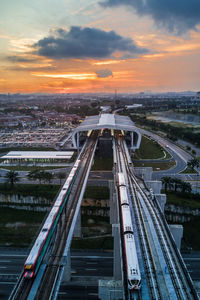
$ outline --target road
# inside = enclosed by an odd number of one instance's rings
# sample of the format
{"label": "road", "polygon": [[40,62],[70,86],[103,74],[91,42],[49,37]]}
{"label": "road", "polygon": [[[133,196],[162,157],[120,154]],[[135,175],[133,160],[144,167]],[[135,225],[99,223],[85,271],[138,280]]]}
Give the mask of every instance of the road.
{"label": "road", "polygon": [[[72,251],[71,256],[71,261],[72,269],[71,267],[72,280],[67,284],[61,285],[58,300],[72,299],[81,300],[85,299],[92,300],[97,299],[98,291],[98,278],[111,278],[113,270],[113,252],[105,252],[90,250],[78,251]],[[7,300],[10,293],[17,279],[17,278],[23,267],[24,262],[28,253],[28,250],[23,248],[12,248],[0,247],[0,300]],[[194,251],[188,254],[183,254],[183,257],[189,272],[193,280],[200,281],[200,252]]]}
{"label": "road", "polygon": [[[153,172],[152,179],[154,180],[158,180],[164,176],[177,177],[178,177],[183,180],[198,180],[198,175],[188,174],[190,175],[182,174],[177,174],[180,172],[184,170],[187,166],[187,161],[193,158],[190,154],[185,151],[173,143],[165,139],[154,133],[147,131],[143,129],[140,129],[141,133],[151,137],[151,138],[155,140],[164,148],[170,153],[176,162],[176,166],[173,167],[168,170],[160,171]],[[186,177],[190,176],[189,177],[189,178]]]}
{"label": "road", "polygon": [[[112,252],[90,251],[73,251],[71,254],[71,268],[72,280],[67,284],[62,285],[59,294],[59,299],[75,299],[79,300],[84,299],[97,299],[98,291],[98,279],[112,277],[113,263],[113,259]],[[24,262],[28,253],[27,249],[19,249],[5,248],[1,247],[0,250],[0,299],[4,300],[8,299],[9,295],[17,280],[17,278],[21,271],[23,267]]]}

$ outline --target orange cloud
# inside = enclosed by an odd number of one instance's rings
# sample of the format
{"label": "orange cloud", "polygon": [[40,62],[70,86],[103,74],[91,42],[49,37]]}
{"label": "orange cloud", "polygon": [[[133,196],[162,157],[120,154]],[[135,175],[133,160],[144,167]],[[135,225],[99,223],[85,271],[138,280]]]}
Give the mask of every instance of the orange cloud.
{"label": "orange cloud", "polygon": [[33,76],[43,77],[56,78],[63,78],[75,80],[84,80],[88,79],[93,80],[97,78],[96,74],[92,73],[88,73],[72,74],[68,73],[70,74],[44,74],[32,73]]}

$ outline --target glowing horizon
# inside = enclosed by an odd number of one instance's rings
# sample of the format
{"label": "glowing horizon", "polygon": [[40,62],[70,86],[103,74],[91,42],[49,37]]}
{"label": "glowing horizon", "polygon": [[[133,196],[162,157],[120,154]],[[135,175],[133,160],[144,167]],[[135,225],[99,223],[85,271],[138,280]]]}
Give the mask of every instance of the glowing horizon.
{"label": "glowing horizon", "polygon": [[[116,89],[120,92],[138,92],[146,90],[151,90],[155,92],[165,91],[199,90],[200,66],[200,17],[196,18],[196,12],[200,12],[200,4],[195,0],[193,4],[184,1],[179,3],[180,10],[176,9],[172,2],[165,4],[164,10],[159,0],[155,0],[155,7],[151,6],[151,0],[144,1],[144,10],[137,14],[137,2],[132,2],[127,9],[126,2],[104,0],[105,6],[100,5],[101,1],[87,0],[78,2],[61,0],[55,7],[53,0],[35,1],[29,6],[25,0],[19,1],[13,0],[11,10],[11,3],[3,1],[0,5],[1,22],[0,39],[1,59],[0,78],[0,93],[31,92],[45,92],[53,93],[69,91],[73,93],[82,92],[112,92]],[[157,14],[162,12],[162,18]]]}

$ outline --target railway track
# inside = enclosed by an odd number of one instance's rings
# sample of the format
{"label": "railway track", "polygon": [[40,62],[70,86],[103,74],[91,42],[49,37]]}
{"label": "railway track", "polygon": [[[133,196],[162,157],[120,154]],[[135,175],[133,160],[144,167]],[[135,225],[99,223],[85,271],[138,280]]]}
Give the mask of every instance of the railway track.
{"label": "railway track", "polygon": [[[117,168],[118,172],[122,172],[126,174],[127,181],[129,185],[129,190],[132,200],[132,204],[133,206],[136,223],[138,230],[141,247],[143,254],[145,267],[147,276],[148,284],[151,296],[151,298],[157,300],[161,300],[160,290],[157,279],[156,272],[156,268],[151,249],[144,220],[142,213],[140,204],[135,194],[133,186],[131,183],[131,180],[128,174],[129,173],[127,160],[126,158],[126,154],[123,150],[117,140],[115,144],[117,163]],[[141,299],[140,291],[129,294],[131,299]]]}
{"label": "railway track", "polygon": [[120,154],[124,171],[126,174],[129,185],[135,217],[139,234],[141,247],[143,251],[143,255],[145,258],[145,266],[147,271],[147,275],[151,297],[151,299],[164,299],[160,290],[156,273],[156,267],[150,245],[147,232],[145,225],[144,218],[151,218],[155,230],[162,250],[171,279],[177,299],[186,300],[199,299],[193,287],[190,277],[187,273],[185,266],[179,253],[172,238],[167,224],[163,220],[163,216],[161,215],[159,210],[153,201],[149,201],[149,197],[140,186],[129,164],[129,161],[126,155],[127,151],[125,151],[123,142],[121,140],[120,145],[117,142],[117,147]]}
{"label": "railway track", "polygon": [[45,300],[53,299],[53,294],[59,273],[60,269],[63,267],[61,262],[63,257],[63,253],[65,248],[66,242],[74,216],[76,209],[77,204],[82,188],[83,183],[91,161],[91,158],[95,149],[96,145],[97,135],[89,139],[84,149],[80,155],[81,165],[77,178],[78,184],[74,185],[68,200],[63,210],[58,223],[59,229],[56,236],[54,234],[54,240],[51,241],[47,250],[48,258],[45,255],[43,262],[46,266],[42,279],[39,284],[39,287],[35,293],[34,298],[29,296],[31,291],[32,286],[37,276],[33,279],[25,279],[23,272],[19,278],[18,281],[9,298],[9,300],[19,300],[32,299]]}
{"label": "railway track", "polygon": [[86,172],[87,172],[93,150],[94,150],[95,142],[93,142],[87,146],[85,150],[81,156],[82,163],[84,163],[84,167],[82,169],[76,191],[71,200],[72,200],[67,210],[69,212],[66,216],[66,220],[64,224],[60,242],[59,247],[55,250],[47,267],[47,271],[46,271],[40,287],[37,294],[35,299],[38,300],[42,299],[47,300],[52,299],[53,294],[52,287],[55,287],[55,282],[56,282],[60,266],[60,261],[61,261],[66,242],[67,237],[72,223],[74,214],[82,187]]}

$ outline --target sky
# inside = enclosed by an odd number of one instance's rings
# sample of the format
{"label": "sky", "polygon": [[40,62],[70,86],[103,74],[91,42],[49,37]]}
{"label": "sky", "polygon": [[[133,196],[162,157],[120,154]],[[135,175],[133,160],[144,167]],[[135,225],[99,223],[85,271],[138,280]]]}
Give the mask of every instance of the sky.
{"label": "sky", "polygon": [[7,0],[0,0],[0,93],[115,93],[132,93],[144,91],[160,92],[175,91],[200,91],[200,0],[81,0],[77,1],[71,0]]}

